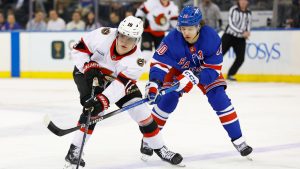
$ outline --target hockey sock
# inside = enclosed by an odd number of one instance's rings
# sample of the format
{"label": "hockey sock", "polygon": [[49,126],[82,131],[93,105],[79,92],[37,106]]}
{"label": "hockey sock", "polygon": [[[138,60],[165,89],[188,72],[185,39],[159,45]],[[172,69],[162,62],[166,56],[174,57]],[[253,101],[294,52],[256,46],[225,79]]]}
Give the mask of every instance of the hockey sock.
{"label": "hockey sock", "polygon": [[216,112],[221,122],[221,123],[231,139],[232,140],[236,139],[242,136],[242,132],[241,131],[239,122],[238,117],[234,108],[232,105],[230,100],[225,92],[223,85],[212,89],[207,93],[208,100],[211,105]]}
{"label": "hockey sock", "polygon": [[159,129],[156,122],[155,121],[152,117],[153,116],[149,116],[148,118],[140,122],[139,123],[140,127],[139,125],[140,130],[143,134],[144,137],[143,138],[144,141],[149,144],[150,147],[154,149],[160,148],[164,145],[163,141],[159,132]]}
{"label": "hockey sock", "polygon": [[[75,146],[80,148],[83,140],[84,131],[83,133],[81,130],[79,130],[75,132],[72,142],[72,144],[76,145]],[[87,134],[86,136],[85,143],[85,145],[88,141],[91,135],[92,134]]]}
{"label": "hockey sock", "polygon": [[154,119],[157,123],[160,129],[162,129],[167,121],[170,114],[174,111],[177,106],[179,100],[180,94],[181,93],[176,92],[172,92],[163,96],[157,105],[154,106],[152,110],[152,115]]}
{"label": "hockey sock", "polygon": [[242,135],[238,118],[236,113],[232,105],[231,105],[225,109],[221,111],[217,111],[217,113],[222,124],[224,128],[227,132],[232,141],[233,140],[234,140],[242,136]]}

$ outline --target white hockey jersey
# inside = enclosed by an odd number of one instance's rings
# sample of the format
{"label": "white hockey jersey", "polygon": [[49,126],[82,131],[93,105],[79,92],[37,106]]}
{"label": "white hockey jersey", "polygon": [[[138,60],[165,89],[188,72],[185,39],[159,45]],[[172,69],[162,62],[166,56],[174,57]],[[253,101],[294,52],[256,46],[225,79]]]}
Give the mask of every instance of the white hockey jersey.
{"label": "white hockey jersey", "polygon": [[163,32],[167,31],[170,27],[170,26],[175,27],[177,22],[178,14],[178,8],[174,3],[173,1],[169,1],[168,5],[164,7],[160,1],[161,0],[148,0],[142,4],[138,9],[136,13],[136,17],[146,18],[149,22],[149,27],[145,28],[144,32],[150,32],[155,35],[160,33],[154,33],[157,32]]}
{"label": "white hockey jersey", "polygon": [[[143,58],[140,49],[135,46],[130,52],[123,56],[119,56],[114,52],[116,43],[117,29],[115,28],[102,27],[88,33],[82,37],[79,43],[75,45],[71,53],[75,65],[83,74],[83,68],[84,64],[92,60],[98,63],[102,69],[102,71],[104,74],[112,76],[116,78],[102,93],[108,98],[111,104],[115,103],[117,101],[126,95],[126,91],[129,86],[125,86],[136,82],[143,72],[143,69],[147,61]],[[128,84],[124,84],[124,79],[128,80]]]}

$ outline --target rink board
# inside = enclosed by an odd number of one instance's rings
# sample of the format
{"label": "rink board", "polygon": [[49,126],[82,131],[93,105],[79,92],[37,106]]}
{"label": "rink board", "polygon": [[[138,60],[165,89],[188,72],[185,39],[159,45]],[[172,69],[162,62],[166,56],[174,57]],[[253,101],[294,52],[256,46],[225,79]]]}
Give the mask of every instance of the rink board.
{"label": "rink board", "polygon": [[0,35],[0,78],[9,77],[10,77],[11,71],[11,34],[7,32],[1,32]]}
{"label": "rink board", "polygon": [[[251,37],[247,42],[246,54],[245,61],[241,68],[237,77],[239,81],[264,81],[287,82],[300,82],[300,58],[298,57],[298,53],[297,39],[300,39],[300,30],[282,31],[252,31]],[[19,77],[24,78],[71,78],[72,76],[73,64],[70,55],[71,48],[80,38],[85,32],[19,32],[19,63],[14,63],[11,65],[17,70],[15,64],[19,64]],[[1,67],[0,72],[9,72],[11,56],[9,50],[0,58],[3,58],[0,63]],[[234,59],[234,53],[231,49],[225,56],[224,59],[222,72],[226,75],[227,72]],[[4,38],[5,48],[15,48],[14,43],[10,47],[9,38],[10,36],[6,34],[1,34]],[[148,72],[145,72],[140,79],[147,80]]]}

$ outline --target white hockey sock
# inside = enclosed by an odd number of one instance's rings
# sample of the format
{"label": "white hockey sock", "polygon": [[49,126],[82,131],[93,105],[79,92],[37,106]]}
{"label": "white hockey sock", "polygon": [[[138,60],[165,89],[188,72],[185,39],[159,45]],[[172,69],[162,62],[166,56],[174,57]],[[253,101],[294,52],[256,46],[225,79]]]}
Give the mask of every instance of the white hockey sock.
{"label": "white hockey sock", "polygon": [[[83,132],[79,130],[75,132],[73,139],[72,144],[76,145],[75,146],[80,148],[82,143],[84,132]],[[85,143],[85,145],[88,141],[91,135],[92,134],[87,134],[86,136]]]}
{"label": "white hockey sock", "polygon": [[143,140],[144,142],[148,143],[149,147],[151,147],[153,149],[158,149],[163,147],[164,145],[165,144],[162,136],[161,133],[158,133],[158,134],[152,137],[144,137]]}

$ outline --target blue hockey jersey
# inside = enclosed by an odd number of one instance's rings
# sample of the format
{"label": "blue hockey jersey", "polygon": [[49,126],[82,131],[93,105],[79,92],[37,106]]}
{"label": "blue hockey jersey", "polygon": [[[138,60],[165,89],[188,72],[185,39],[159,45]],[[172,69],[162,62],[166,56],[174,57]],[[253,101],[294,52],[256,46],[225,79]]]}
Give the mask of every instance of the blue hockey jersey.
{"label": "blue hockey jersey", "polygon": [[200,34],[198,40],[192,45],[186,42],[184,38],[181,33],[176,29],[172,30],[162,41],[159,47],[156,51],[153,57],[150,70],[150,81],[157,81],[163,82],[165,76],[172,67],[182,72],[189,69],[194,72],[194,74],[198,76],[201,84],[206,85],[210,84],[216,80],[220,75],[223,61],[221,40],[217,33],[209,26],[203,26],[200,30]]}

